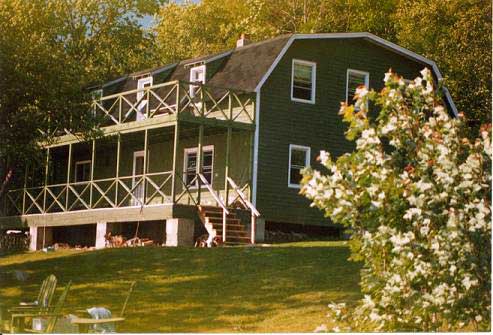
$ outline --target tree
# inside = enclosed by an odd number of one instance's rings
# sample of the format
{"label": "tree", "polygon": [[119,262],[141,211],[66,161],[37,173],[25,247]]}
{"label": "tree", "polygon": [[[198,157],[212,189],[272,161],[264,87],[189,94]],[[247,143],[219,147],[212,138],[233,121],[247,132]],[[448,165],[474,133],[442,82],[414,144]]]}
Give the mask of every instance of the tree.
{"label": "tree", "polygon": [[[321,152],[320,161],[328,170],[324,172],[307,169],[304,173],[302,192],[334,222],[350,228],[352,259],[363,261],[360,284],[365,298],[352,308],[339,304],[331,305],[334,318],[351,330],[393,330],[408,331],[455,330],[472,325],[482,330],[489,330],[491,305],[491,125],[482,126],[479,138],[471,141],[464,137],[464,123],[462,118],[450,118],[435,92],[430,71],[426,68],[419,77],[409,84],[392,72],[385,74],[385,87],[381,92],[369,91],[363,87],[357,89],[355,105],[360,109],[356,112],[353,106],[342,105],[340,113],[348,124],[347,138],[356,142],[356,150],[333,160],[327,152]],[[375,120],[368,117],[368,103],[380,111]]]}
{"label": "tree", "polygon": [[467,111],[466,116],[471,123],[473,134],[476,134],[481,123],[491,123],[491,76],[492,56],[491,52],[492,38],[491,26],[492,18],[492,12],[491,1],[473,0],[447,1],[433,1],[415,0],[411,2],[401,2],[397,9],[395,18],[397,35],[397,39],[401,45],[432,59],[437,62],[445,77],[447,86],[450,90],[459,111]]}
{"label": "tree", "polygon": [[204,0],[199,3],[187,1],[183,4],[171,3],[162,7],[159,13],[159,21],[155,29],[161,58],[163,63],[170,63],[185,59],[223,51],[234,46],[235,42],[243,31],[241,27],[241,18],[245,17],[247,11],[245,1],[237,0]]}
{"label": "tree", "polygon": [[491,123],[491,37],[492,33],[491,2],[480,0],[384,0],[246,0],[204,0],[199,3],[189,2],[164,6],[159,13],[160,21],[156,28],[157,37],[161,50],[163,62],[171,62],[181,59],[208,54],[232,48],[241,33],[247,33],[255,42],[282,34],[295,33],[350,32],[367,31],[421,54],[435,61],[441,70],[459,111],[467,111],[466,116],[472,127],[471,134],[476,134],[480,123]]}
{"label": "tree", "polygon": [[18,167],[23,166],[39,157],[39,142],[51,139],[57,131],[67,130],[89,134],[95,125],[88,109],[89,94],[86,89],[91,83],[97,83],[128,72],[155,65],[157,60],[153,52],[154,35],[141,27],[139,21],[142,16],[154,13],[162,2],[158,0],[88,0],[35,0],[31,1],[13,0],[1,0],[0,5],[0,100],[0,170],[1,176],[0,197],[16,173]]}

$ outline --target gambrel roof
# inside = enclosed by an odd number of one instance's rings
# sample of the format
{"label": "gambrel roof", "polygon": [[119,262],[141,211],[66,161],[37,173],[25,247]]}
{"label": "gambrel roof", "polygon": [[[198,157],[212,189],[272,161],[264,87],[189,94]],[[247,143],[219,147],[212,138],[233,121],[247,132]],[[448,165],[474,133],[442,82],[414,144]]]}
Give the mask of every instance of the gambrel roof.
{"label": "gambrel roof", "polygon": [[[360,33],[332,33],[310,34],[291,34],[283,35],[267,40],[251,44],[223,52],[182,61],[154,69],[137,72],[116,80],[123,80],[129,77],[134,78],[145,75],[161,73],[169,71],[166,81],[177,80],[190,81],[190,68],[196,65],[206,64],[217,61],[221,64],[207,80],[207,85],[251,92],[259,92],[266,80],[295,40],[318,39],[362,39],[387,49],[409,59],[416,61],[426,66],[430,67],[438,81],[442,80],[442,76],[435,62],[400,46],[369,33],[364,32]],[[442,87],[446,102],[452,113],[457,116],[457,109],[446,87]]]}

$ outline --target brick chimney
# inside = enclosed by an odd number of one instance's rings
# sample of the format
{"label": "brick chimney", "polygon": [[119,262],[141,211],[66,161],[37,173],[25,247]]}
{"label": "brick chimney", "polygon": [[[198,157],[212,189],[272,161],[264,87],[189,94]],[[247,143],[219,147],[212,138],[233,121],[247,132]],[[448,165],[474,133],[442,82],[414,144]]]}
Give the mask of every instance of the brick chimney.
{"label": "brick chimney", "polygon": [[245,34],[241,34],[240,38],[238,39],[236,44],[236,48],[239,48],[247,45],[250,44],[249,36]]}

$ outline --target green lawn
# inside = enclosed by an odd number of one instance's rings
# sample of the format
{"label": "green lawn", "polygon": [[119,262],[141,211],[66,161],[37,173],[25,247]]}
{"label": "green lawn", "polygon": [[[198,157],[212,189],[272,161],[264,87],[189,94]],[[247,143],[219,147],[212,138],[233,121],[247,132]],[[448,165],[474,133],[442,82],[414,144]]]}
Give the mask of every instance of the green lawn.
{"label": "green lawn", "polygon": [[[74,312],[70,307],[105,306],[116,313],[121,307],[130,281],[137,280],[137,285],[127,310],[127,320],[118,330],[124,332],[311,332],[319,325],[327,322],[327,304],[332,301],[349,301],[359,298],[359,265],[348,261],[349,249],[343,242],[304,242],[275,245],[271,247],[242,247],[205,249],[161,247],[109,249],[87,252],[69,250],[46,253],[37,252],[0,258],[0,300],[5,307],[36,296],[41,282],[48,274],[53,273],[59,278],[59,287],[72,280],[72,289],[68,296],[66,313]],[[15,281],[13,274],[14,269],[29,272],[29,278],[24,282]]]}

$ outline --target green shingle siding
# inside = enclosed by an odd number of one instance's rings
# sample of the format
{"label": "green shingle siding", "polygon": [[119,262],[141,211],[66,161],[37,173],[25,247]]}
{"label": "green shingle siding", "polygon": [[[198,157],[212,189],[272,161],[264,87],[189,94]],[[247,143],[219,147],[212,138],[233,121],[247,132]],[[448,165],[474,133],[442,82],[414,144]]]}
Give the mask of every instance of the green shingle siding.
{"label": "green shingle siding", "polygon": [[[344,134],[346,127],[338,113],[341,101],[345,101],[346,89],[346,74],[348,68],[370,72],[370,88],[382,89],[384,73],[390,68],[409,79],[416,77],[424,66],[388,50],[361,39],[320,39],[318,40],[295,40],[261,89],[257,191],[257,206],[267,221],[317,225],[330,223],[320,210],[308,207],[310,202],[298,193],[298,189],[288,188],[288,175],[289,143],[311,147],[311,161],[313,166],[320,150],[326,150],[336,157],[353,149],[353,144],[346,140]],[[317,63],[316,86],[316,104],[301,103],[291,101],[291,67],[293,58]]]}

